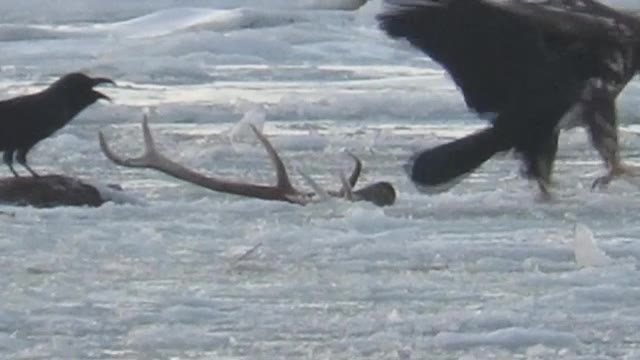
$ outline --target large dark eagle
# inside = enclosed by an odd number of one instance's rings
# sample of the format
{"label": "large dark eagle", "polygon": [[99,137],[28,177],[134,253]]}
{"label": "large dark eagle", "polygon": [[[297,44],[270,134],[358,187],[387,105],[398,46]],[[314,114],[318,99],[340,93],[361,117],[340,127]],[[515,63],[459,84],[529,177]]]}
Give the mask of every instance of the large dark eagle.
{"label": "large dark eagle", "polygon": [[[404,38],[444,67],[461,90],[468,107],[478,113],[491,114],[492,122],[490,127],[460,139],[415,154],[409,165],[411,179],[424,190],[436,190],[456,183],[498,152],[513,150],[522,157],[526,174],[536,180],[543,195],[548,196],[548,189],[557,148],[559,129],[567,125],[562,119],[578,119],[577,123],[586,126],[593,144],[606,164],[608,172],[593,184],[606,184],[616,177],[629,171],[620,161],[615,100],[617,96],[640,68],[640,19],[634,15],[621,12],[592,0],[385,0],[384,10],[377,17],[381,28],[393,38]],[[573,117],[565,116],[572,110]]]}

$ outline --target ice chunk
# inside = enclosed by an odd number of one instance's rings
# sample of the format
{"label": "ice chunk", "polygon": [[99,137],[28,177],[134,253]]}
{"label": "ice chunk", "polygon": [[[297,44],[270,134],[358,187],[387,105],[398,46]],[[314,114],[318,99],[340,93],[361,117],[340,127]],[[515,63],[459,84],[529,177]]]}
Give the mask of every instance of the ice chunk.
{"label": "ice chunk", "polygon": [[237,122],[231,130],[230,130],[228,134],[232,141],[251,142],[257,142],[256,138],[249,125],[254,125],[259,132],[263,132],[266,115],[264,110],[260,109],[254,109],[245,113],[241,120]]}
{"label": "ice chunk", "polygon": [[595,241],[594,236],[590,228],[583,224],[579,223],[575,225],[574,234],[574,251],[576,262],[580,267],[587,267],[602,266],[611,263],[612,259],[606,255],[604,251],[598,247]]}

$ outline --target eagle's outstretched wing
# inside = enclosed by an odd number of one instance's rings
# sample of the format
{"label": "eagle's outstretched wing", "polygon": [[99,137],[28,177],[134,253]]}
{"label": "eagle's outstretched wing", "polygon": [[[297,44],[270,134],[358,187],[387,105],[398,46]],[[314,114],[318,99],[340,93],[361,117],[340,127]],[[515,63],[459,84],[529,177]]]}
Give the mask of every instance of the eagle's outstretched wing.
{"label": "eagle's outstretched wing", "polygon": [[631,30],[628,23],[620,20],[619,13],[599,3],[588,0],[386,0],[384,10],[377,18],[382,29],[392,37],[405,39],[428,55],[446,69],[463,93],[468,106],[478,112],[499,112],[512,101],[514,94],[532,81],[530,75],[545,67],[556,56],[561,56],[569,49],[579,47],[588,41],[616,42],[637,41],[634,37],[637,32]]}
{"label": "eagle's outstretched wing", "polygon": [[495,6],[509,13],[519,16],[533,25],[546,31],[562,33],[568,36],[573,36],[584,41],[610,41],[622,43],[633,43],[637,42],[638,18],[633,15],[624,13],[593,0],[481,0],[492,6]]}

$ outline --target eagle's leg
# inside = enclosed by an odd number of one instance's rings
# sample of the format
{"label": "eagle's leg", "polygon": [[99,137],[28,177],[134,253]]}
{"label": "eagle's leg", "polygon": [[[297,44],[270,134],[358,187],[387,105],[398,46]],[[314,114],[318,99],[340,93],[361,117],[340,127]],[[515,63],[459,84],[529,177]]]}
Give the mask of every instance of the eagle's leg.
{"label": "eagle's leg", "polygon": [[[547,201],[552,199],[550,188],[552,185],[552,177],[553,165],[555,158],[555,151],[552,157],[549,157],[549,153],[544,152],[537,160],[536,164],[538,168],[538,176],[536,176],[537,185],[540,191],[540,200]],[[553,137],[557,140],[557,136]]]}
{"label": "eagle's leg", "polygon": [[534,158],[529,159],[525,156],[526,177],[535,181],[540,192],[539,195],[539,199],[543,201],[547,201],[552,199],[552,195],[550,190],[552,186],[550,169],[552,164],[548,162],[549,159],[542,156],[537,156]]}
{"label": "eagle's leg", "polygon": [[525,160],[524,176],[529,179],[536,180],[542,200],[550,200],[552,197],[549,189],[553,185],[552,176],[555,159],[558,147],[559,131],[555,130],[545,141],[538,144],[538,150],[530,156],[524,156]]}
{"label": "eagle's leg", "polygon": [[534,166],[528,165],[522,169],[522,176],[529,179],[535,179],[539,177],[543,178],[549,184],[553,184],[552,175],[558,146],[559,136],[559,131],[554,131],[553,135],[539,144],[540,147],[539,152],[533,162]]}
{"label": "eagle's leg", "polygon": [[609,158],[601,154],[608,170],[606,174],[595,179],[592,185],[592,189],[599,188],[604,188],[609,185],[611,181],[617,178],[625,176],[638,176],[639,172],[637,167],[634,167],[624,164],[619,157]]}
{"label": "eagle's leg", "polygon": [[550,189],[551,187],[551,182],[549,169],[550,169],[547,159],[541,156],[533,160],[534,162],[528,165],[529,169],[529,173],[531,177],[535,179],[540,192],[539,195],[539,199],[542,201],[548,201],[553,199]]}
{"label": "eagle's leg", "polygon": [[558,148],[559,135],[559,131],[557,129],[542,145],[540,157],[538,161],[540,164],[540,169],[541,175],[544,180],[546,184],[551,185],[553,184],[552,174],[553,172],[556,155]]}
{"label": "eagle's leg", "polygon": [[637,169],[624,165],[620,157],[617,119],[615,107],[615,97],[609,96],[603,96],[598,98],[594,98],[585,111],[584,118],[593,145],[603,160],[607,170],[607,174],[597,178],[592,184],[592,188],[601,188],[605,187],[613,180],[622,176],[636,176],[638,173]]}

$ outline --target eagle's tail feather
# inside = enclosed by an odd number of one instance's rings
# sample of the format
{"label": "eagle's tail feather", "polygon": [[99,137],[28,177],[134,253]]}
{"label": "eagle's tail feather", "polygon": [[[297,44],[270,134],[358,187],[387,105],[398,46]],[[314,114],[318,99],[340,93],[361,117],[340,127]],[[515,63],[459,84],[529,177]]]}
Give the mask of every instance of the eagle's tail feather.
{"label": "eagle's tail feather", "polygon": [[510,149],[512,145],[505,142],[505,138],[497,133],[493,126],[462,138],[414,154],[405,167],[411,179],[422,192],[441,192],[449,189],[498,152]]}

